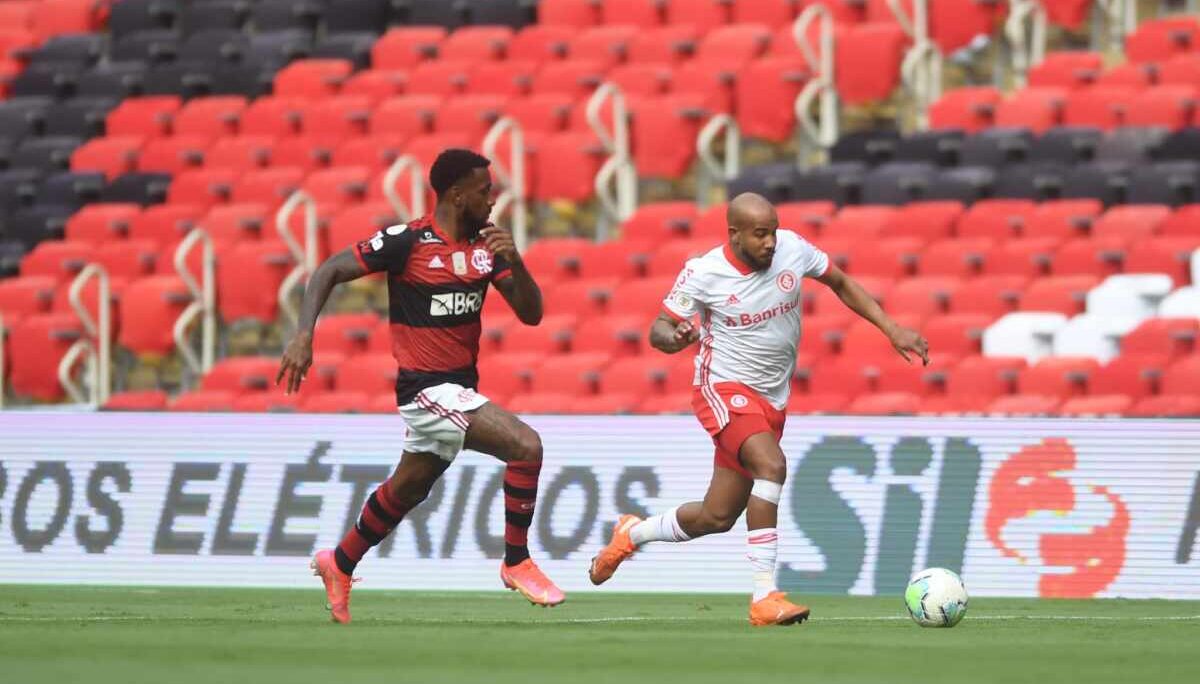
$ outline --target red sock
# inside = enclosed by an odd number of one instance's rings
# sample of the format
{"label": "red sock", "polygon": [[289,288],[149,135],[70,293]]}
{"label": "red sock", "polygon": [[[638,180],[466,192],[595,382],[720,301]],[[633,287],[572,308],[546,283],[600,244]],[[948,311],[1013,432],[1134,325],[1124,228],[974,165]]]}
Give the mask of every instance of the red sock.
{"label": "red sock", "polygon": [[368,497],[355,526],[348,531],[335,550],[335,560],[340,570],[347,574],[352,574],[356,566],[368,549],[380,543],[402,520],[405,512],[391,497],[387,480]]}
{"label": "red sock", "polygon": [[505,507],[505,564],[511,566],[520,563],[529,557],[527,546],[528,529],[533,519],[534,506],[536,501],[538,481],[542,462],[536,462],[515,462],[507,464],[504,479]]}

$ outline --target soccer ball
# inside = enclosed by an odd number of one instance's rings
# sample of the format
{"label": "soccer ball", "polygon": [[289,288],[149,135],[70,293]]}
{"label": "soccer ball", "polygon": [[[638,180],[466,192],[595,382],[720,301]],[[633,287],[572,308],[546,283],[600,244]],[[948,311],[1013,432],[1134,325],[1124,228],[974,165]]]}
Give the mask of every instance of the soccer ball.
{"label": "soccer ball", "polygon": [[905,591],[905,604],[912,619],[921,627],[953,627],[965,616],[968,602],[968,594],[960,577],[952,571],[941,568],[929,568],[916,573],[911,579]]}

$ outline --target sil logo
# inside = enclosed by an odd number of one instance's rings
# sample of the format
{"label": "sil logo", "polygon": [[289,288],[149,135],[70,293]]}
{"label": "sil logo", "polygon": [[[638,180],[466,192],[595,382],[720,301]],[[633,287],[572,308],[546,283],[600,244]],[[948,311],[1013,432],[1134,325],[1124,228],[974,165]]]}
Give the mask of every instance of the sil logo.
{"label": "sil logo", "polygon": [[[998,467],[989,486],[989,507],[985,520],[985,532],[990,543],[1006,557],[1036,568],[1039,575],[1038,594],[1048,598],[1089,598],[1106,588],[1120,573],[1125,563],[1130,520],[1129,510],[1121,498],[1104,486],[1077,482],[1067,477],[1076,467],[1076,449],[1064,438],[1048,438],[1037,444],[1028,446],[1011,456]],[[1070,523],[1072,514],[1090,515],[1096,512],[1107,517],[1106,521],[1080,528]],[[1042,512],[1058,516],[1063,522],[1048,519]]]}

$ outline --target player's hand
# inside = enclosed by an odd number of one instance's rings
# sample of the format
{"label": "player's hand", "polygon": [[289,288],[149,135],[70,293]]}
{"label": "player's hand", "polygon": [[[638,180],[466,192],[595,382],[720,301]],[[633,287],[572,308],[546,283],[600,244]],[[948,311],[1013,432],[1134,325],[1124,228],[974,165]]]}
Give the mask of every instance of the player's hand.
{"label": "player's hand", "polygon": [[690,321],[681,321],[676,326],[674,332],[673,340],[678,349],[682,349],[697,341],[699,337],[698,332]]}
{"label": "player's hand", "polygon": [[908,362],[913,362],[909,354],[914,354],[920,358],[925,366],[929,364],[928,347],[928,341],[916,331],[907,328],[897,327],[894,332],[889,335],[890,342],[900,355]]}
{"label": "player's hand", "polygon": [[283,354],[275,383],[277,387],[286,376],[285,394],[291,394],[298,391],[304,378],[312,363],[313,354],[312,349],[312,338],[310,333],[302,332],[296,334],[289,343]]}
{"label": "player's hand", "polygon": [[488,224],[480,233],[489,251],[505,260],[510,264],[520,263],[521,257],[517,250],[511,233],[494,225]]}

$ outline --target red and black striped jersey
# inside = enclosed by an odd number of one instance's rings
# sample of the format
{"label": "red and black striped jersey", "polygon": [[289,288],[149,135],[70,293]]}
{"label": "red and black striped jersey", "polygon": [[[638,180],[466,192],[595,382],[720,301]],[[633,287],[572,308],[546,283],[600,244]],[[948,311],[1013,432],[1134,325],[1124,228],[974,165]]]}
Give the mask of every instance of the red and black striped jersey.
{"label": "red and black striped jersey", "polygon": [[400,368],[396,388],[398,405],[408,404],[421,389],[443,383],[450,382],[475,389],[478,383],[477,362],[481,329],[480,314],[489,284],[510,275],[509,265],[490,251],[482,238],[453,242],[436,225],[431,215],[408,223],[388,227],[356,245],[352,250],[366,272],[387,272],[392,352]]}

